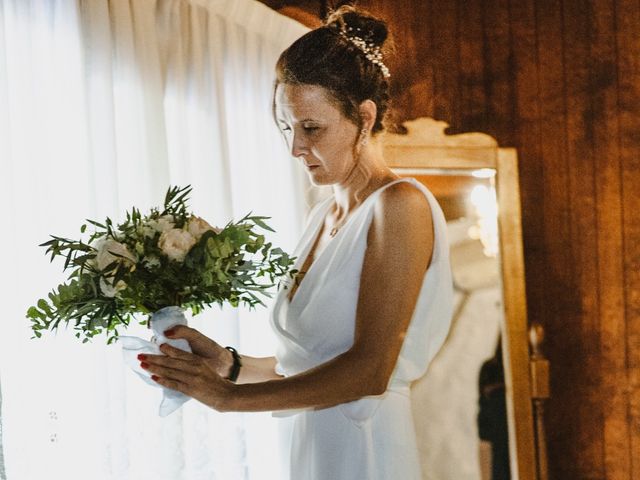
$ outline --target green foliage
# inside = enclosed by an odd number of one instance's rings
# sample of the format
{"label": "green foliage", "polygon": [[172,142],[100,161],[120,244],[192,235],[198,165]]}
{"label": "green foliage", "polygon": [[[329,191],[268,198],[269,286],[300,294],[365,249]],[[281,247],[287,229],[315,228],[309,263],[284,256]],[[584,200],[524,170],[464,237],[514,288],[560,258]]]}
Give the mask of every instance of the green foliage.
{"label": "green foliage", "polygon": [[[54,236],[42,245],[53,261],[56,257],[64,257],[64,270],[71,270],[67,282],[60,285],[28,310],[26,316],[31,322],[34,337],[40,338],[44,331],[57,329],[61,324],[73,326],[76,337],[86,342],[96,335],[106,333],[108,343],[115,341],[123,328],[135,320],[137,314],[150,314],[166,306],[180,306],[198,314],[206,307],[227,302],[233,306],[243,304],[252,308],[259,304],[264,305],[261,297],[268,296],[277,279],[289,273],[294,260],[280,248],[274,248],[257,229],[274,232],[265,222],[269,217],[247,215],[237,222],[230,222],[221,230],[215,229],[188,212],[187,203],[191,187],[172,187],[167,191],[163,210],[151,209],[149,214],[143,215],[133,207],[122,224],[116,226],[109,217],[103,222],[86,220],[95,230],[86,243]],[[168,230],[193,239],[194,244],[185,252],[183,258],[172,258],[161,246],[161,240]],[[207,227],[204,232],[191,230],[191,222],[199,222]],[[80,230],[85,233],[86,223]]]}

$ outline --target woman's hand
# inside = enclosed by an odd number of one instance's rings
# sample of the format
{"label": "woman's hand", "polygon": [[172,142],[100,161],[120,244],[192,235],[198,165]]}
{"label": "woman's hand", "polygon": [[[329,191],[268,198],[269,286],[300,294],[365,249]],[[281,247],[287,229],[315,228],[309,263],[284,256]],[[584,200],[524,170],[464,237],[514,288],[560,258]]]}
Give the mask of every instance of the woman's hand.
{"label": "woman's hand", "polygon": [[159,349],[166,355],[156,355],[142,354],[137,357],[141,362],[141,367],[152,374],[151,378],[159,384],[163,386],[183,393],[219,411],[226,411],[228,402],[232,397],[233,383],[225,379],[217,372],[214,361],[210,358],[178,349],[167,344],[162,344]]}
{"label": "woman's hand", "polygon": [[221,377],[227,377],[233,364],[233,358],[232,353],[218,344],[218,343],[194,329],[183,325],[178,325],[164,332],[164,335],[172,339],[184,339],[188,341],[193,353],[199,356],[214,371]]}
{"label": "woman's hand", "polygon": [[[220,377],[227,378],[231,372],[234,361],[232,353],[211,339],[192,328],[180,325],[164,332],[165,336],[172,339],[186,339],[189,343],[193,353],[201,357]],[[236,380],[236,384],[260,382],[281,378],[275,371],[276,361],[274,357],[253,357],[242,354],[240,374]]]}

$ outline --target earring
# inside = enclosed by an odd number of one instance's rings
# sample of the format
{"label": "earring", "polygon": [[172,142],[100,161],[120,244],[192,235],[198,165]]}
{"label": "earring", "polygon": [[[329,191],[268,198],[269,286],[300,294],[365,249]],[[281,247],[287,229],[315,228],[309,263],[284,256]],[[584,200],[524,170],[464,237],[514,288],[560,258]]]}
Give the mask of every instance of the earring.
{"label": "earring", "polygon": [[361,136],[362,138],[361,143],[362,145],[366,145],[368,140],[367,137],[368,129],[364,128],[361,131]]}

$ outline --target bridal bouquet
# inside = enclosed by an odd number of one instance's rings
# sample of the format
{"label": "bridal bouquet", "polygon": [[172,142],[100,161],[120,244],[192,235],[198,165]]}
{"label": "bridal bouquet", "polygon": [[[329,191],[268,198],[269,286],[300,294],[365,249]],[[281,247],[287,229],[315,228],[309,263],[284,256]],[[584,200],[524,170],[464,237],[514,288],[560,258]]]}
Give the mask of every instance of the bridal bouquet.
{"label": "bridal bouquet", "polygon": [[[42,245],[51,258],[64,257],[64,270],[71,270],[68,281],[50,292],[47,299],[41,299],[27,311],[35,337],[41,337],[43,331],[58,329],[61,323],[74,325],[75,336],[85,342],[104,331],[110,344],[118,338],[120,328],[126,327],[139,314],[151,315],[167,307],[189,309],[196,315],[206,306],[227,302],[233,306],[264,304],[257,294],[270,296],[268,290],[275,285],[276,278],[287,274],[293,262],[292,258],[279,248],[274,248],[255,228],[273,231],[264,221],[268,217],[248,216],[219,230],[188,211],[187,204],[191,186],[182,188],[173,187],[168,190],[162,210],[155,208],[145,215],[135,208],[126,213],[126,220],[117,226],[109,217],[102,223],[86,220],[95,230],[86,242],[53,236]],[[80,230],[84,234],[88,225],[83,225]]]}

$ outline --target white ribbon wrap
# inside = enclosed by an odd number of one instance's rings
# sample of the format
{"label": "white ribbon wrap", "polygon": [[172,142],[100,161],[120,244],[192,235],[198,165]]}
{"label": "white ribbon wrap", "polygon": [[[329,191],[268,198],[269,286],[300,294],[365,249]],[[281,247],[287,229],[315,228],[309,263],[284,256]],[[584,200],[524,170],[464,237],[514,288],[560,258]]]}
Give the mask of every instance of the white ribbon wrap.
{"label": "white ribbon wrap", "polygon": [[148,384],[162,389],[163,395],[159,410],[159,416],[164,417],[175,411],[190,398],[182,393],[162,386],[150,378],[151,374],[140,367],[140,362],[137,358],[139,354],[163,355],[159,348],[162,344],[167,343],[176,348],[189,352],[191,351],[188,341],[183,339],[170,339],[164,336],[164,332],[170,328],[179,325],[187,325],[187,321],[181,308],[174,306],[162,308],[151,316],[151,328],[154,334],[150,342],[139,337],[127,336],[120,336],[119,341],[122,345],[125,362]]}

